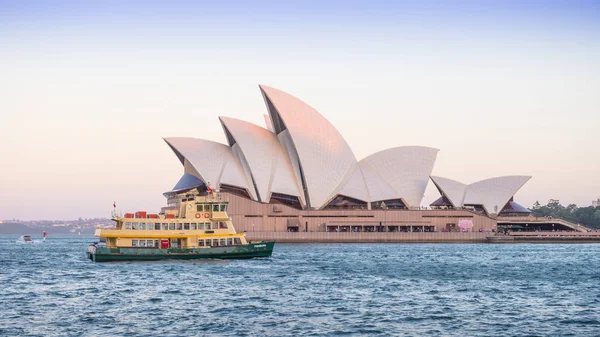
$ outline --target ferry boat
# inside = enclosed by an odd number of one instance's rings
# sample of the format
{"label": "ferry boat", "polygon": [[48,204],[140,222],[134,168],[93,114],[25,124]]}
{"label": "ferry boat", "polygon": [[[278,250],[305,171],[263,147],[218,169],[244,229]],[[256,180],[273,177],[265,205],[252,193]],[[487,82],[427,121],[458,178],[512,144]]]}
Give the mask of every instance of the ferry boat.
{"label": "ferry boat", "polygon": [[274,242],[248,242],[245,237],[245,233],[237,233],[227,213],[228,202],[218,200],[213,192],[192,194],[177,194],[169,198],[169,207],[164,207],[160,214],[148,214],[143,211],[127,213],[122,217],[113,212],[112,220],[116,223],[115,229],[96,229],[95,235],[106,244],[93,243],[88,248],[87,257],[93,261],[99,262],[137,260],[192,259],[245,259],[259,257],[271,257]]}

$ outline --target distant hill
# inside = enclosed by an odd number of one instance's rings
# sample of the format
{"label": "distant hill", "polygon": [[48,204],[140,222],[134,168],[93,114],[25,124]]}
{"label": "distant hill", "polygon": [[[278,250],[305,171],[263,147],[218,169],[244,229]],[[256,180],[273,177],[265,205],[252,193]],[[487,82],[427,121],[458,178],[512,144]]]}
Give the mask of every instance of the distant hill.
{"label": "distant hill", "polygon": [[4,223],[0,224],[0,234],[29,234],[31,228],[28,227],[23,224],[7,223]]}

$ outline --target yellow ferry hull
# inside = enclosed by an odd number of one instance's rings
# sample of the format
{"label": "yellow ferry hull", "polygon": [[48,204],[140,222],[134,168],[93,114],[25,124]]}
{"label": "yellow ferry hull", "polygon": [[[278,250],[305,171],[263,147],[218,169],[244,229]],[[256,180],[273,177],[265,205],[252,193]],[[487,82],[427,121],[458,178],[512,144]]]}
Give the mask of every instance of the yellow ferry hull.
{"label": "yellow ferry hull", "polygon": [[199,248],[179,249],[175,248],[171,249],[146,248],[138,247],[123,247],[115,248],[97,247],[91,244],[88,248],[87,257],[91,260],[95,262],[130,261],[146,261],[169,260],[213,259],[247,259],[261,257],[270,257],[274,246],[274,242],[259,242],[245,245],[204,248]]}

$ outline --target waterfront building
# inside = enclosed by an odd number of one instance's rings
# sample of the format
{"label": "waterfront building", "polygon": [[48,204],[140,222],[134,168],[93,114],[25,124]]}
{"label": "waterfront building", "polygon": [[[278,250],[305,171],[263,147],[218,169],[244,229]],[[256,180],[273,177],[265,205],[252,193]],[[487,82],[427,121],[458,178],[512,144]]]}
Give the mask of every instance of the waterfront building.
{"label": "waterfront building", "polygon": [[[235,118],[218,117],[227,140],[226,144],[195,138],[164,138],[182,164],[184,173],[172,191],[165,193],[169,207],[178,207],[180,193],[193,189],[218,191],[218,198],[230,202],[229,214],[240,230],[268,232],[382,232],[409,232],[458,231],[459,227],[474,231],[491,231],[496,229],[498,219],[504,217],[529,219],[530,211],[514,201],[513,196],[532,176],[522,175],[491,178],[467,185],[451,179],[431,175],[439,149],[421,146],[400,146],[387,149],[358,160],[344,138],[325,117],[300,99],[277,89],[259,85],[268,112],[265,116],[266,128]],[[442,196],[428,207],[420,206],[430,178]]]}
{"label": "waterfront building", "polygon": [[595,207],[600,207],[600,196],[597,200],[593,201],[592,202],[592,206]]}

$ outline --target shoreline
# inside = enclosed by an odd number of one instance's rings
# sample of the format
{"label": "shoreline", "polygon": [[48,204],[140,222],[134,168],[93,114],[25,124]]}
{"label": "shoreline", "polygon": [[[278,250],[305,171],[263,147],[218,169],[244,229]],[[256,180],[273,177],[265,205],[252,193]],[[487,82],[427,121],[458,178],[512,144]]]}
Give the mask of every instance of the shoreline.
{"label": "shoreline", "polygon": [[490,243],[495,244],[518,243],[600,243],[600,232],[583,233],[579,232],[569,232],[559,233],[555,232],[545,233],[514,233],[510,235],[496,235],[492,232],[422,232],[416,233],[396,232],[392,233],[388,232],[337,232],[333,233],[329,232],[246,232],[247,239],[253,241],[273,241],[279,243]]}

